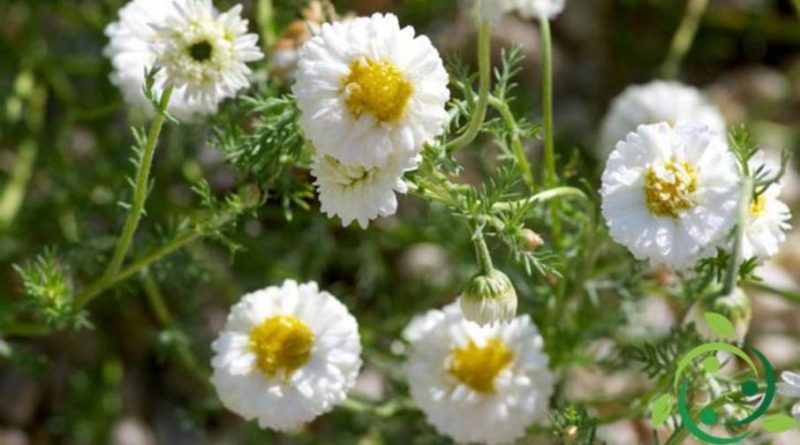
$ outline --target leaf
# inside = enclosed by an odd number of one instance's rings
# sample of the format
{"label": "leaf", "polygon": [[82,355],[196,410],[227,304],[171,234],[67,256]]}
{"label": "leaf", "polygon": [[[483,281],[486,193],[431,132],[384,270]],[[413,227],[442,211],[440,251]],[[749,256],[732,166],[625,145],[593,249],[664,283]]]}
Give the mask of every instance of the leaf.
{"label": "leaf", "polygon": [[674,403],[673,397],[669,394],[663,394],[653,402],[651,409],[651,419],[654,427],[659,427],[666,421],[672,412]]}
{"label": "leaf", "polygon": [[789,430],[798,427],[798,422],[792,417],[781,413],[779,414],[769,415],[763,419],[763,427],[766,431],[774,433],[781,433]]}
{"label": "leaf", "polygon": [[734,325],[724,316],[718,313],[712,312],[707,312],[703,315],[709,326],[714,333],[719,336],[726,339],[732,339],[736,337]]}

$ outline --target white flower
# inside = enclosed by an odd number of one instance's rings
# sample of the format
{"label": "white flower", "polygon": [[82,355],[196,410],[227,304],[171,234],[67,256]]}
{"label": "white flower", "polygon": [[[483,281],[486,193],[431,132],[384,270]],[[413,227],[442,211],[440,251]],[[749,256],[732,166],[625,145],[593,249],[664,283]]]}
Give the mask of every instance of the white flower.
{"label": "white flower", "polygon": [[[781,374],[782,382],[778,384],[778,390],[781,395],[792,398],[800,398],[800,374],[786,371]],[[793,407],[791,411],[796,420],[800,423],[800,403],[796,403]]]}
{"label": "white flower", "polygon": [[331,156],[317,154],[313,160],[311,173],[316,179],[315,184],[318,190],[322,211],[330,217],[340,216],[345,227],[355,220],[362,228],[366,229],[370,221],[378,217],[393,215],[397,210],[398,203],[396,193],[406,193],[407,185],[403,179],[404,172],[416,167],[417,158],[405,162],[394,155],[389,158],[386,165],[381,167],[365,167],[357,165],[346,165]]}
{"label": "white flower", "polygon": [[612,151],[618,142],[623,140],[629,132],[635,131],[639,125],[665,122],[674,126],[684,122],[708,126],[712,131],[724,138],[726,131],[725,121],[718,109],[705,98],[696,88],[679,83],[656,80],[647,84],[629,87],[613,101],[610,109],[602,125],[600,140],[602,153],[606,155]]}
{"label": "white flower", "polygon": [[602,180],[602,211],[613,238],[628,248],[638,260],[649,259],[653,265],[665,265],[680,269],[692,266],[698,258],[714,253],[709,247],[723,240],[736,221],[740,183],[736,160],[724,141],[707,128],[682,124],[675,127],[663,123],[651,125],[643,125],[618,144],[616,150],[610,155]]}
{"label": "white flower", "polygon": [[[787,223],[791,218],[791,213],[789,207],[779,199],[781,192],[781,183],[774,183],[755,199],[751,204],[748,221],[745,230],[743,241],[743,258],[755,257],[762,262],[770,258],[778,253],[780,244],[786,239],[785,231],[792,227]],[[759,152],[750,162],[750,167],[753,172],[761,166],[766,166],[773,175],[778,170],[770,163],[765,161],[764,152]]]}
{"label": "white flower", "polygon": [[480,9],[481,16],[491,21],[498,21],[503,14],[516,11],[525,18],[540,18],[544,17],[549,19],[553,18],[562,12],[565,6],[566,0],[481,0]]}
{"label": "white flower", "polygon": [[319,290],[316,283],[299,284],[288,279],[281,287],[273,286],[246,295],[231,310],[225,327],[211,347],[214,351],[212,381],[224,406],[248,420],[257,419],[260,427],[281,430],[293,429],[332,409],[335,404],[342,402],[353,387],[361,364],[361,347],[357,323],[343,304],[330,294]]}
{"label": "white flower", "polygon": [[393,154],[406,159],[417,154],[423,145],[442,133],[449,117],[444,107],[449,98],[448,77],[439,54],[425,35],[416,37],[413,27],[400,28],[397,17],[391,14],[376,15],[323,25],[319,34],[306,43],[302,49],[293,89],[302,112],[301,125],[320,154],[328,154],[346,165],[360,165],[368,168],[385,165]]}
{"label": "white flower", "polygon": [[546,415],[555,380],[548,368],[548,358],[542,350],[543,341],[536,327],[527,316],[518,317],[508,323],[499,323],[483,326],[465,320],[457,302],[447,306],[442,310],[433,310],[415,318],[404,330],[404,338],[411,343],[406,370],[412,397],[426,415],[427,419],[440,433],[451,437],[458,442],[476,442],[490,444],[509,443],[522,436],[529,425]]}
{"label": "white flower", "polygon": [[[119,10],[119,20],[107,26],[105,33],[110,39],[103,53],[111,60],[114,70],[111,76],[112,83],[119,87],[128,105],[144,111],[150,116],[154,113],[153,107],[143,94],[144,76],[146,70],[154,66],[156,57],[150,43],[158,39],[158,33],[153,26],[163,22],[170,15],[175,12],[173,2],[166,0],[133,0]],[[184,89],[178,88],[173,93],[168,110],[172,115],[183,121],[190,120],[196,117],[213,113],[216,109],[196,99],[184,98]],[[163,90],[166,76],[164,72],[159,72],[154,88],[159,95]]]}
{"label": "white flower", "polygon": [[237,5],[223,13],[217,13],[210,0],[174,0],[174,10],[164,21],[152,25],[158,32],[157,38],[151,41],[151,47],[156,56],[156,64],[164,69],[167,82],[173,83],[187,101],[198,100],[208,109],[215,110],[222,100],[235,96],[238,91],[249,87],[250,68],[245,63],[259,60],[264,57],[257,44],[259,36],[248,32],[248,21],[241,18],[242,5]]}

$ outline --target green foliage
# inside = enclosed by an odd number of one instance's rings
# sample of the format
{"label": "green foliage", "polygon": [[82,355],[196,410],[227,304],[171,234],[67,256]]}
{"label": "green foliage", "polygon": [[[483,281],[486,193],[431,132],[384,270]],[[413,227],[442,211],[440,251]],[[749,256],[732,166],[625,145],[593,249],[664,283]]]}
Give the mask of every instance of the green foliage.
{"label": "green foliage", "polygon": [[25,298],[21,308],[30,310],[36,319],[40,320],[50,327],[56,329],[78,329],[92,326],[87,319],[87,313],[74,305],[74,290],[66,267],[60,260],[53,249],[46,249],[44,253],[40,255],[25,265],[14,267],[23,282]]}
{"label": "green foliage", "polygon": [[562,409],[552,411],[550,417],[552,424],[552,434],[560,445],[594,445],[598,443],[596,439],[597,420],[589,415],[585,406],[572,404]]}
{"label": "green foliage", "polygon": [[655,342],[647,342],[640,346],[626,346],[620,349],[614,361],[616,367],[625,367],[629,364],[635,364],[651,378],[671,377],[675,372],[678,361],[686,352],[699,345],[701,341],[692,323],[673,328],[667,337]]}
{"label": "green foliage", "polygon": [[274,96],[275,91],[268,91],[262,94],[243,97],[238,102],[236,112],[225,115],[226,119],[213,130],[212,144],[224,153],[228,161],[237,169],[243,180],[252,182],[264,190],[268,190],[283,206],[287,219],[291,220],[293,206],[308,210],[309,206],[308,202],[313,196],[313,190],[307,176],[299,171],[303,168],[308,168],[309,162],[304,135],[299,125],[299,112],[294,97],[290,95]]}

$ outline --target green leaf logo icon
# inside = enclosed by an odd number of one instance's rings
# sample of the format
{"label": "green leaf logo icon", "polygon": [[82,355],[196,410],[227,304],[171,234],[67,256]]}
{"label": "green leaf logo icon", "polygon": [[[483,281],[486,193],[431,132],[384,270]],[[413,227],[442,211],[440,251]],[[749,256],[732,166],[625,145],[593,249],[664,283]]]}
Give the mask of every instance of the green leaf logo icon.
{"label": "green leaf logo icon", "polygon": [[706,312],[704,315],[706,321],[713,332],[717,335],[724,339],[734,339],[736,335],[734,325],[724,316],[718,313],[712,312]]}
{"label": "green leaf logo icon", "polygon": [[792,429],[798,426],[798,425],[795,419],[785,414],[775,414],[767,416],[763,420],[763,428],[767,431],[774,433],[781,433]]}
{"label": "green leaf logo icon", "polygon": [[674,404],[674,398],[669,394],[664,394],[654,401],[651,408],[651,418],[653,426],[657,427],[661,425],[665,422],[672,412]]}

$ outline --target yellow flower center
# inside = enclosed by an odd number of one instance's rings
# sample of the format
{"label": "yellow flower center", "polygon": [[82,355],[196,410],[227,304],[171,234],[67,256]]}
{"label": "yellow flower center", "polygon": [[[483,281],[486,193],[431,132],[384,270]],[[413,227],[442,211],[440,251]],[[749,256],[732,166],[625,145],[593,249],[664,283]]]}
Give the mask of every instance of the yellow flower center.
{"label": "yellow flower center", "polygon": [[346,96],[346,105],[350,114],[357,118],[366,112],[372,114],[379,122],[394,123],[402,119],[413,91],[413,84],[406,79],[402,72],[389,61],[376,61],[368,59],[360,59],[350,63],[350,72],[342,81],[341,90]]}
{"label": "yellow flower center", "polygon": [[697,204],[693,195],[697,191],[698,183],[696,170],[687,161],[680,161],[671,160],[657,167],[648,167],[645,176],[645,189],[646,203],[651,213],[655,216],[677,218],[680,212],[693,207]]}
{"label": "yellow flower center", "polygon": [[750,218],[756,218],[764,214],[766,207],[766,201],[763,194],[758,196],[755,200],[752,201],[750,208]]}
{"label": "yellow flower center", "polygon": [[471,340],[466,346],[452,351],[450,363],[447,370],[449,374],[468,387],[481,394],[489,394],[494,392],[494,382],[497,375],[511,363],[514,356],[500,339],[491,339],[481,348]]}
{"label": "yellow flower center", "polygon": [[314,344],[314,334],[305,322],[291,316],[275,316],[266,320],[257,326],[250,332],[249,345],[251,352],[256,355],[258,368],[268,376],[275,377],[281,370],[287,378],[295,371],[307,363]]}

